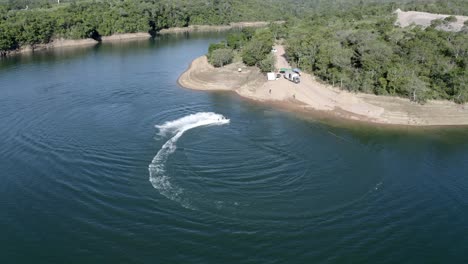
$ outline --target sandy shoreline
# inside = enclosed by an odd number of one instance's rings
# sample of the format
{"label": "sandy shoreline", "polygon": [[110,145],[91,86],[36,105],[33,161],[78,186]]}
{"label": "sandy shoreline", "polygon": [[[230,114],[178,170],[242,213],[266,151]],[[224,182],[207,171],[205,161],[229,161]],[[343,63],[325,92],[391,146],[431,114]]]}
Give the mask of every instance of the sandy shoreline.
{"label": "sandy shoreline", "polygon": [[[349,120],[378,124],[406,126],[453,126],[468,125],[468,104],[461,105],[446,101],[430,101],[423,105],[418,104],[403,98],[357,93],[351,93],[322,83],[316,80],[314,76],[307,74],[302,75],[300,84],[295,84],[283,78],[273,81],[267,81],[265,76],[259,72],[258,68],[244,66],[240,63],[236,63],[220,68],[215,68],[209,64],[205,55],[194,60],[188,69],[180,77],[178,81],[181,86],[191,89],[209,91],[233,91],[242,97],[261,102],[273,104],[296,111],[304,112],[308,111]],[[290,67],[283,55],[284,51],[283,46],[276,46],[277,68]],[[238,72],[237,68],[242,68],[242,72]]]}
{"label": "sandy shoreline", "polygon": [[140,39],[148,39],[152,37],[151,34],[150,34],[146,32],[138,32],[136,33],[130,33],[118,34],[114,34],[110,36],[105,36],[101,37],[101,42],[105,43],[108,42],[122,41]]}
{"label": "sandy shoreline", "polygon": [[[232,29],[240,29],[246,27],[263,27],[267,26],[270,22],[262,21],[258,21],[256,22],[243,22],[231,23],[228,25],[191,25],[187,27],[176,27],[165,29],[160,30],[157,34],[177,34],[191,32],[209,32],[226,31]],[[278,21],[274,23],[281,23],[284,21]]]}
{"label": "sandy shoreline", "polygon": [[87,38],[89,39],[78,39],[76,40],[59,38],[61,39],[55,39],[51,42],[46,44],[38,44],[33,47],[29,45],[21,47],[16,50],[8,51],[3,55],[7,55],[6,56],[19,54],[30,53],[36,51],[51,49],[60,48],[83,47],[88,46],[92,46],[98,44],[99,42],[93,39]]}
{"label": "sandy shoreline", "polygon": [[105,43],[123,41],[128,41],[140,39],[148,39],[152,37],[149,33],[141,32],[134,33],[116,34],[109,36],[103,36],[100,41],[95,40],[90,38],[73,40],[74,39],[65,39],[61,38],[52,40],[52,42],[45,44],[38,44],[33,47],[28,45],[20,48],[17,50],[9,51],[4,55],[13,55],[17,54],[30,53],[36,51],[51,49],[62,48],[82,47],[89,46],[93,46],[99,43]]}

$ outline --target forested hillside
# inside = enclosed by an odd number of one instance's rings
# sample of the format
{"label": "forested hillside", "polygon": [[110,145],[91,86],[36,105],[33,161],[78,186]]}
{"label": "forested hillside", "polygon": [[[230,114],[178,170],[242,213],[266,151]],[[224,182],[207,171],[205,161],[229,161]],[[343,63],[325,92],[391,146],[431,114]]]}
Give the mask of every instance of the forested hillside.
{"label": "forested hillside", "polygon": [[98,39],[102,36],[106,36],[118,33],[149,32],[154,34],[162,28],[175,27],[182,27],[190,25],[205,24],[212,25],[227,24],[231,22],[271,20],[285,19],[287,17],[278,1],[248,0],[221,1],[215,0],[147,0],[141,1],[127,0],[81,1],[63,2],[59,4],[55,1],[40,1],[14,0],[0,6],[0,51],[12,50],[24,45],[32,45],[49,42],[54,38],[65,38],[72,39],[91,38]]}
{"label": "forested hillside", "polygon": [[451,1],[443,0],[419,0],[415,1],[399,0],[365,0],[356,1],[352,0],[59,0],[0,0],[0,53],[26,45],[32,45],[49,42],[54,38],[78,39],[91,37],[97,39],[101,37],[119,33],[148,32],[153,34],[162,28],[204,24],[215,25],[241,21],[281,20],[291,18],[305,18],[326,13],[343,12],[354,6],[364,8],[371,2],[393,2],[389,6],[412,10],[421,10],[441,13],[468,14],[468,1],[460,0]]}
{"label": "forested hillside", "polygon": [[423,102],[429,99],[446,99],[461,103],[468,101],[468,24],[462,32],[445,32],[436,29],[437,23],[426,29],[418,27],[400,28],[394,26],[393,4],[380,5],[357,6],[344,11],[325,12],[302,19],[290,20],[280,32],[286,40],[287,52],[290,62],[301,68],[314,74],[330,84],[349,90],[382,95],[396,95],[406,97],[419,102]]}

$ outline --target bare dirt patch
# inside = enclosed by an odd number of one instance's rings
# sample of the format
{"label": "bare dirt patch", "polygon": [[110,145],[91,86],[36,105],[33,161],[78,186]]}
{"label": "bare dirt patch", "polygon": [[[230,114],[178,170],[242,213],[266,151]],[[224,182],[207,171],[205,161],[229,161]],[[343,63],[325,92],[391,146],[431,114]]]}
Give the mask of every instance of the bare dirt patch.
{"label": "bare dirt patch", "polygon": [[[407,27],[412,25],[416,25],[421,26],[425,28],[430,26],[432,21],[438,19],[444,19],[450,16],[445,14],[435,14],[423,12],[409,11],[405,12],[399,9],[395,10],[397,17],[396,25],[403,27]],[[447,31],[456,32],[461,31],[464,26],[464,22],[468,20],[468,16],[455,16],[457,20],[456,22],[451,22],[444,25],[438,26],[437,29]]]}

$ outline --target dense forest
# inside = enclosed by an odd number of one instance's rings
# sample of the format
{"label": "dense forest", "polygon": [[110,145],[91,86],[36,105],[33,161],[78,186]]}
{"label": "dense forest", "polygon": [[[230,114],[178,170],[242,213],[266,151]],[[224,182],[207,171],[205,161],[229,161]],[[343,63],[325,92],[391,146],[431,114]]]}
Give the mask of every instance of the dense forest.
{"label": "dense forest", "polygon": [[308,72],[312,72],[326,82],[344,89],[380,95],[394,95],[403,96],[422,103],[429,99],[446,99],[461,103],[468,101],[468,29],[468,24],[462,32],[448,32],[436,30],[437,23],[425,29],[418,27],[401,28],[394,26],[396,16],[392,14],[393,5],[370,5],[368,6],[357,6],[341,12],[316,14],[305,19],[290,20],[279,32],[280,37],[286,39],[287,55],[290,62]]}
{"label": "dense forest", "polygon": [[231,22],[246,21],[276,20],[286,18],[282,11],[283,7],[279,5],[260,0],[234,0],[230,1],[210,0],[140,0],[73,1],[58,3],[54,1],[40,1],[16,0],[0,5],[0,52],[15,49],[21,46],[48,43],[54,38],[80,39],[85,38],[93,38],[99,40],[100,37],[120,33],[149,32],[154,34],[161,29],[171,27],[182,27],[190,25],[205,24],[212,25],[227,24]]}
{"label": "dense forest", "polygon": [[394,9],[412,10],[459,15],[468,15],[468,1],[464,0],[245,0],[39,0],[0,0],[0,55],[23,46],[47,43],[56,38],[76,39],[91,38],[98,40],[103,36],[119,33],[148,32],[155,35],[162,28],[204,24],[218,25],[241,21],[266,21],[287,20],[281,25],[272,23],[269,28],[255,31],[247,30],[231,35],[225,42],[212,45],[208,54],[211,62],[218,66],[223,66],[239,55],[245,64],[258,66],[264,71],[270,71],[274,64],[274,60],[269,52],[274,39],[284,41],[288,58],[293,65],[313,73],[324,81],[347,90],[378,94],[403,96],[422,103],[429,99],[447,99],[460,103],[468,101],[468,24],[460,33],[437,31],[436,26],[445,21],[440,21],[425,29],[419,27],[399,28],[395,26]]}
{"label": "dense forest", "polygon": [[70,39],[93,38],[98,40],[102,36],[106,36],[119,33],[148,32],[152,34],[163,28],[203,24],[215,25],[243,21],[262,21],[285,20],[289,18],[306,18],[327,13],[343,12],[354,6],[358,6],[362,8],[373,2],[391,2],[390,6],[399,7],[408,10],[422,10],[441,13],[462,14],[468,14],[468,1],[462,0],[362,0],[358,1],[350,0],[0,0],[0,53],[26,45],[33,45],[50,42],[53,38],[65,38]]}
{"label": "dense forest", "polygon": [[275,27],[276,24],[272,23],[269,28],[262,28],[258,29],[246,28],[239,32],[230,33],[225,40],[218,43],[211,44],[209,47],[207,56],[210,63],[216,67],[221,67],[230,63],[233,61],[234,57],[240,57],[243,63],[249,66],[256,66],[263,72],[269,72],[275,70],[275,58],[271,53],[272,47],[275,39],[271,28],[277,28],[282,26]]}

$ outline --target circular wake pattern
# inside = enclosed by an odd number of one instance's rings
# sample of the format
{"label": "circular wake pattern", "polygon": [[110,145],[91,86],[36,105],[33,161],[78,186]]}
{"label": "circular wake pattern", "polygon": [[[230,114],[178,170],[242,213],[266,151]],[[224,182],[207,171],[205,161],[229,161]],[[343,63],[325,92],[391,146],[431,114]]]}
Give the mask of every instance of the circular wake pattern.
{"label": "circular wake pattern", "polygon": [[[312,133],[305,127],[297,127],[293,130],[282,124],[275,124],[273,115],[254,122],[245,116],[236,116],[236,122],[220,133],[213,129],[199,133],[183,134],[193,128],[231,123],[224,116],[211,112],[199,112],[155,126],[159,131],[156,138],[165,142],[149,166],[150,182],[162,195],[186,208],[199,210],[206,213],[230,218],[245,217],[258,220],[260,214],[265,219],[281,219],[286,212],[289,219],[306,218],[347,207],[369,195],[381,178],[377,176],[378,164],[369,164],[365,160],[376,154],[359,148],[359,143],[344,135],[338,140],[325,129],[317,129]],[[182,150],[176,152],[178,142],[183,135],[185,139]],[[354,170],[365,169],[371,173],[353,176]]]}
{"label": "circular wake pattern", "polygon": [[150,181],[152,184],[161,194],[170,199],[178,202],[183,206],[187,208],[194,209],[189,200],[183,197],[183,189],[172,184],[170,180],[171,178],[166,172],[165,164],[168,158],[177,148],[176,144],[180,137],[187,131],[191,129],[203,126],[211,126],[228,124],[230,120],[219,114],[208,112],[198,112],[200,113],[193,114],[156,126],[159,130],[159,135],[163,137],[169,135],[173,135],[162,147],[154,158],[149,166]]}

